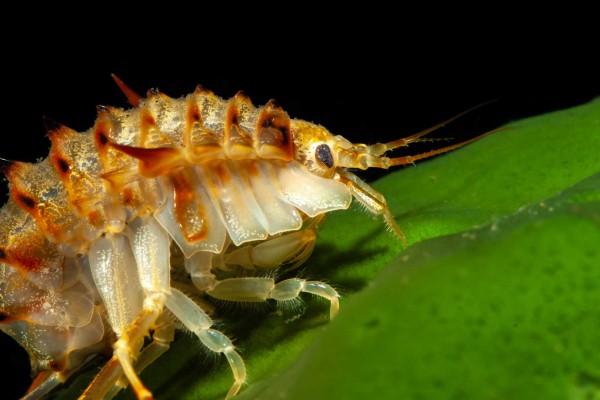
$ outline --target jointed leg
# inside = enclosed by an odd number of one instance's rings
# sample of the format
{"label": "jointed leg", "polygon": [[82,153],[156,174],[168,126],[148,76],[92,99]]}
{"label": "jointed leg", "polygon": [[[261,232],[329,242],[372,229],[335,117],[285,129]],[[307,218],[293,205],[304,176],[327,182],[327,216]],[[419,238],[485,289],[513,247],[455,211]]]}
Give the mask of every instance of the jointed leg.
{"label": "jointed leg", "polygon": [[36,377],[25,395],[21,400],[29,400],[40,399],[56,387],[66,381],[76,370],[60,372],[56,371],[41,371]]}
{"label": "jointed leg", "polygon": [[[266,240],[256,245],[247,245],[236,249],[228,253],[224,261],[226,266],[235,265],[250,269],[274,269],[284,265],[290,265],[286,270],[291,270],[303,264],[313,251],[316,240],[316,225],[322,218],[315,218],[305,229],[289,233]],[[213,254],[206,252],[195,253],[191,258],[185,260],[185,267],[195,287],[202,292],[206,292],[214,288],[217,283],[216,277],[213,273]]]}
{"label": "jointed leg", "polygon": [[[154,331],[152,338],[152,342],[142,349],[134,365],[135,370],[138,375],[148,366],[169,349],[171,343],[174,339],[174,332],[175,328],[173,324],[166,320],[165,313],[160,316],[165,319],[164,323],[157,322],[158,326]],[[129,381],[122,375],[104,397],[104,400],[112,399],[117,393],[128,386]]]}
{"label": "jointed leg", "polygon": [[297,278],[288,279],[277,283],[271,278],[232,278],[217,282],[215,286],[206,293],[211,296],[220,299],[229,301],[252,302],[262,302],[272,299],[280,301],[288,301],[297,299],[300,293],[310,293],[324,298],[330,301],[330,317],[333,318],[337,313],[339,309],[339,294],[329,285],[325,283],[317,281],[308,281],[303,279]]}
{"label": "jointed leg", "polygon": [[157,318],[162,312],[164,306],[165,298],[163,294],[157,293],[144,299],[144,308],[141,314],[134,321],[131,327],[127,331],[114,345],[114,355],[119,359],[125,375],[128,379],[137,395],[138,399],[149,400],[153,398],[152,393],[144,386],[136,372],[132,361],[137,357],[137,353],[132,345],[134,343],[140,343],[153,326]]}
{"label": "jointed leg", "polygon": [[[113,357],[81,397],[106,393],[124,373],[139,399],[152,399],[152,394],[142,383],[137,374],[133,364],[143,344],[144,337],[149,334],[150,330],[155,328],[157,319],[163,312],[166,299],[170,289],[169,236],[152,216],[138,217],[129,224],[129,232],[111,235],[95,240],[90,249],[90,263],[94,280],[106,306],[109,321],[118,338],[113,347]],[[120,363],[120,369],[115,362]]]}
{"label": "jointed leg", "polygon": [[144,301],[144,308],[128,329],[117,341],[114,346],[114,351],[112,359],[107,363],[79,399],[99,399],[112,389],[117,380],[124,374],[127,378],[139,399],[152,399],[152,393],[144,386],[136,372],[133,362],[137,356],[143,342],[144,337],[150,330],[158,317],[162,312],[165,300],[165,295],[161,294],[147,297]]}
{"label": "jointed leg", "polygon": [[214,323],[207,314],[194,302],[177,289],[171,288],[171,295],[167,297],[166,305],[169,310],[182,322],[184,326],[196,335],[204,345],[214,352],[224,354],[228,360],[234,376],[234,383],[227,394],[226,399],[229,399],[237,394],[246,379],[246,371],[244,363],[240,355],[236,352],[232,343],[224,334],[216,330],[210,328]]}
{"label": "jointed leg", "polygon": [[367,208],[371,212],[377,215],[381,215],[388,226],[402,241],[405,247],[407,243],[405,235],[397,224],[387,205],[386,201],[382,194],[378,192],[370,186],[351,173],[346,171],[339,171],[339,181],[347,185],[351,192],[354,198]]}

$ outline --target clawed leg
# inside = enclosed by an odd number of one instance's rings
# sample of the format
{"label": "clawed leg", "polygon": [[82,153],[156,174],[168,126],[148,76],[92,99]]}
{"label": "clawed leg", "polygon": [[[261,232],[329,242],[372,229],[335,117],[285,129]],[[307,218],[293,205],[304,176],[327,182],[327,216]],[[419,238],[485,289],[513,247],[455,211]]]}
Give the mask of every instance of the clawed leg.
{"label": "clawed leg", "polygon": [[123,369],[123,372],[129,381],[139,400],[150,400],[153,398],[152,394],[144,385],[137,374],[133,365],[133,360],[137,357],[136,344],[140,344],[153,326],[159,315],[162,313],[165,302],[165,295],[161,293],[154,293],[144,299],[144,306],[142,312],[134,321],[126,333],[118,339],[114,346],[114,355],[120,362]]}
{"label": "clawed leg", "polygon": [[[234,278],[217,281],[216,277],[212,272],[211,255],[207,253],[199,253],[186,260],[186,269],[190,274],[195,286],[212,297],[228,301],[251,302],[263,302],[272,299],[283,302],[297,300],[301,292],[314,294],[330,301],[330,317],[335,316],[339,309],[339,294],[330,286],[326,283],[295,278],[276,283],[273,278]],[[313,251],[316,238],[315,228],[321,218],[314,218],[305,229],[269,239],[254,246],[245,246],[235,250],[227,256],[225,262],[248,268],[274,269],[282,265],[292,265],[289,269],[295,268],[304,262]]]}
{"label": "clawed leg", "polygon": [[81,400],[98,399],[102,398],[108,391],[112,390],[117,380],[124,374],[134,390],[139,400],[149,400],[153,398],[151,393],[142,383],[137,373],[133,363],[137,356],[143,343],[144,336],[148,333],[155,323],[158,317],[162,312],[164,305],[166,296],[163,294],[155,294],[147,297],[144,301],[144,306],[142,312],[138,315],[129,328],[117,341],[114,346],[113,356],[88,387],[80,398]]}
{"label": "clawed leg", "polygon": [[[323,217],[317,217],[312,220],[305,229],[289,233],[266,240],[255,245],[246,245],[229,252],[224,261],[226,267],[235,265],[250,269],[274,269],[283,265],[287,266],[286,271],[296,268],[306,261],[314,249],[316,238],[316,226]],[[213,266],[213,254],[206,252],[195,253],[191,258],[185,260],[185,267],[195,287],[202,292],[206,292],[212,289],[217,284],[216,277],[212,272]],[[215,268],[223,268],[218,266]]]}
{"label": "clawed leg", "polygon": [[224,354],[228,361],[232,370],[234,378],[234,383],[227,393],[226,399],[229,399],[236,395],[245,381],[246,377],[246,371],[244,363],[240,355],[236,352],[232,343],[229,338],[220,332],[211,328],[213,322],[209,316],[194,302],[177,289],[172,288],[166,303],[167,308],[182,322],[185,327],[195,334],[206,347],[214,352]]}
{"label": "clawed leg", "polygon": [[[129,382],[127,378],[123,375],[123,369],[117,356],[113,356],[96,376],[85,392],[80,398],[88,400],[102,399],[107,400],[111,399],[120,391],[128,386]],[[162,314],[158,321],[152,337],[152,342],[142,349],[134,365],[135,372],[139,375],[143,370],[161,355],[169,349],[170,344],[174,338],[174,325],[166,320],[165,314]]]}
{"label": "clawed leg", "polygon": [[354,198],[364,206],[367,210],[376,215],[381,215],[389,228],[396,235],[402,240],[404,247],[406,247],[407,242],[404,234],[396,222],[388,207],[385,199],[382,194],[378,192],[360,179],[355,175],[346,171],[340,171],[338,180],[346,185],[350,190]]}
{"label": "clawed leg", "polygon": [[63,372],[53,371],[43,371],[37,375],[25,395],[20,400],[29,400],[40,399],[56,387],[65,382],[74,371]]}
{"label": "clawed leg", "polygon": [[[165,321],[161,322],[157,321],[157,326],[152,336],[152,342],[142,349],[139,356],[134,364],[135,371],[138,375],[148,366],[169,349],[171,343],[174,339],[174,334],[175,328],[173,324],[166,320],[165,314],[160,315]],[[129,381],[122,375],[104,397],[104,400],[112,399],[117,393],[128,386]]]}
{"label": "clawed leg", "polygon": [[129,224],[127,233],[108,235],[95,241],[89,251],[90,263],[94,280],[107,309],[108,319],[118,338],[113,347],[113,357],[84,393],[81,398],[99,398],[111,389],[117,380],[124,374],[140,400],[152,400],[152,394],[142,383],[136,372],[134,362],[138,356],[144,340],[151,330],[156,328],[156,322],[163,311],[170,288],[169,236],[152,216],[138,217]]}
{"label": "clawed leg", "polygon": [[123,373],[119,360],[115,356],[109,360],[95,377],[82,394],[78,400],[98,400],[103,399],[105,395],[111,388]]}
{"label": "clawed leg", "polygon": [[272,299],[279,301],[287,301],[296,300],[301,292],[314,294],[330,301],[330,317],[333,318],[337,313],[339,309],[339,294],[329,285],[325,283],[317,281],[308,281],[304,279],[296,278],[288,279],[277,283],[271,278],[233,278],[218,281],[214,287],[206,292],[211,296],[220,299],[229,301],[250,302],[262,302]]}

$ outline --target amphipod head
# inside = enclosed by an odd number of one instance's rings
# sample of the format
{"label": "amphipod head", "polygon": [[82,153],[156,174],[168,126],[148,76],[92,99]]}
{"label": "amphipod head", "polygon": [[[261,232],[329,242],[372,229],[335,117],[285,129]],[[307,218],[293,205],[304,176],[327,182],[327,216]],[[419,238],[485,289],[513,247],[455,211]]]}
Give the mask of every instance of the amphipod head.
{"label": "amphipod head", "polygon": [[339,158],[338,151],[338,137],[334,137],[327,129],[322,126],[301,120],[291,120],[291,127],[294,143],[294,159],[300,162],[310,171],[315,174],[326,178],[330,178],[334,175],[336,168],[340,166],[338,162]]}
{"label": "amphipod head", "polygon": [[301,162],[310,171],[318,175],[329,178],[334,176],[338,168],[350,168],[359,169],[378,168],[387,169],[393,166],[411,164],[417,161],[450,151],[471,143],[501,130],[497,129],[463,142],[415,155],[391,158],[384,154],[388,151],[405,146],[411,143],[436,140],[422,137],[475,109],[488,103],[483,103],[421,132],[386,143],[377,143],[372,145],[354,144],[341,136],[335,136],[322,126],[300,120],[291,120],[291,126],[294,138],[295,148],[295,159]]}
{"label": "amphipod head", "polygon": [[492,131],[464,142],[423,153],[416,155],[391,158],[384,154],[389,151],[416,142],[429,140],[420,138],[464,114],[462,113],[435,126],[416,134],[387,143],[379,143],[371,145],[359,144],[354,144],[341,136],[334,136],[324,127],[300,120],[291,121],[291,128],[294,140],[294,158],[303,164],[306,169],[313,173],[324,178],[331,178],[345,185],[350,194],[368,210],[376,215],[381,215],[390,230],[400,238],[405,246],[407,242],[405,236],[392,215],[382,194],[378,192],[346,169],[351,168],[359,169],[378,168],[386,169],[392,166],[410,164],[418,160],[434,156],[460,147],[498,131]]}

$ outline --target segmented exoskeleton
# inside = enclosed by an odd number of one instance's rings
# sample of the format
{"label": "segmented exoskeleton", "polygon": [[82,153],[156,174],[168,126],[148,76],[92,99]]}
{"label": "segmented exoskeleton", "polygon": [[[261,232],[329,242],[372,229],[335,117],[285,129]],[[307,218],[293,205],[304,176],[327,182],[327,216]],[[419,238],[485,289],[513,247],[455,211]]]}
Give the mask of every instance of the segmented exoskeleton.
{"label": "segmented exoskeleton", "polygon": [[[32,372],[37,375],[25,399],[39,398],[69,377],[94,354],[113,355],[81,397],[87,399],[109,398],[130,383],[140,399],[152,398],[137,374],[169,348],[177,322],[195,334],[210,351],[226,355],[235,380],[226,397],[233,397],[247,378],[243,361],[226,335],[212,328],[210,303],[184,294],[192,288],[208,298],[239,302],[291,301],[304,292],[329,299],[331,317],[339,310],[339,294],[326,283],[295,278],[277,282],[271,277],[240,277],[244,269],[263,271],[263,276],[278,268],[294,269],[308,259],[315,245],[317,224],[326,212],[348,208],[353,198],[373,214],[380,215],[398,237],[406,241],[381,195],[347,169],[385,168],[406,164],[457,148],[479,138],[419,155],[391,158],[384,156],[387,151],[416,141],[439,126],[386,144],[356,145],[316,124],[292,119],[272,101],[257,109],[242,92],[227,101],[202,88],[179,100],[151,90],[144,100],[115,78],[135,108],[128,110],[100,106],[96,125],[81,134],[59,124],[49,131],[52,146],[48,157],[36,165],[3,160],[1,167],[10,184],[10,199],[0,211],[0,329],[12,336],[30,353]],[[182,281],[171,273],[179,267],[190,277]],[[218,281],[215,271],[231,271],[232,277]],[[144,337],[150,335],[152,341],[144,347]]]}

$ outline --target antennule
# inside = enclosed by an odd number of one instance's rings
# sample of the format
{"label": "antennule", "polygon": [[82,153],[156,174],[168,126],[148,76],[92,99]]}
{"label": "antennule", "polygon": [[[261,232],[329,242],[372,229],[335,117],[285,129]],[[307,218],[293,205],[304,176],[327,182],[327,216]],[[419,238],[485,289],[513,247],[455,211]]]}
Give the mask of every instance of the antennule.
{"label": "antennule", "polygon": [[386,143],[378,143],[373,145],[365,146],[364,151],[368,154],[375,156],[381,156],[386,152],[397,148],[406,146],[411,143],[425,141],[428,139],[419,139],[422,137],[440,128],[473,111],[491,103],[497,101],[497,98],[477,105],[466,110],[448,119],[429,128],[404,138],[399,139]]}

